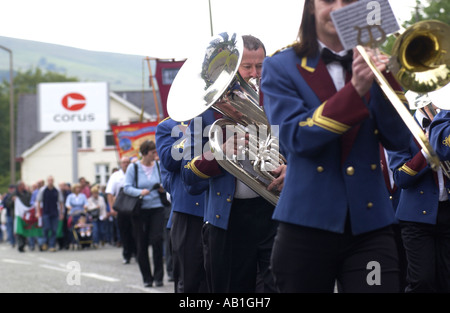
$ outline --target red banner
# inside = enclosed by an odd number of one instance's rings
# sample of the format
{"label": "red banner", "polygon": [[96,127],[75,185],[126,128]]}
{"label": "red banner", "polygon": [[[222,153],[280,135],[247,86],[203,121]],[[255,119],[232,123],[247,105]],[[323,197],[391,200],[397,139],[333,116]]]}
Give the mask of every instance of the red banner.
{"label": "red banner", "polygon": [[181,68],[185,61],[171,61],[156,59],[156,72],[155,77],[158,83],[159,92],[162,103],[163,114],[164,118],[168,117],[167,108],[167,100],[169,91],[172,83],[179,69]]}
{"label": "red banner", "polygon": [[125,125],[111,125],[117,149],[119,153],[120,158],[124,156],[129,157],[138,157],[140,145],[146,140],[150,140],[155,141],[155,137],[156,129],[158,122],[143,122],[141,123],[136,123]]}

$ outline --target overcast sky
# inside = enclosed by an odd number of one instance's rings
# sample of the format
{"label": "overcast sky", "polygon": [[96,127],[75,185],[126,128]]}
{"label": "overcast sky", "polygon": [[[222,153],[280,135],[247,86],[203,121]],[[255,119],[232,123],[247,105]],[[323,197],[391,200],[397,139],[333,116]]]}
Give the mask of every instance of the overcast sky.
{"label": "overcast sky", "polygon": [[[0,36],[47,42],[90,50],[131,54],[160,58],[184,58],[191,53],[192,49],[211,35],[208,0],[76,0],[11,0],[2,2],[2,16],[0,20]],[[304,0],[210,0],[212,8],[213,28],[214,33],[233,30],[243,34],[251,34],[260,38],[266,46],[267,52],[271,53],[295,40],[300,23]],[[402,22],[410,18],[416,0],[390,0],[395,16]]]}

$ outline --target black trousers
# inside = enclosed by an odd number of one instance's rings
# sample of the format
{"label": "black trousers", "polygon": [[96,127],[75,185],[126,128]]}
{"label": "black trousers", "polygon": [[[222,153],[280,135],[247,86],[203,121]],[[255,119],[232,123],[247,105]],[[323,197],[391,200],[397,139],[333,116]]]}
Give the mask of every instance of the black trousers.
{"label": "black trousers", "polygon": [[270,257],[277,226],[277,222],[272,219],[274,207],[260,196],[253,199],[233,199],[227,231],[207,223],[203,226],[203,239],[206,275],[207,275],[208,291],[215,293],[239,293],[276,292],[273,277],[270,270]]}
{"label": "black trousers", "polygon": [[[153,283],[153,281],[162,281],[164,272],[163,263],[163,242],[164,220],[164,208],[141,209],[138,214],[132,216],[132,224],[136,242],[137,259],[144,283]],[[149,245],[152,246],[154,270],[154,274],[152,275],[149,256]]]}
{"label": "black trousers", "polygon": [[448,201],[439,202],[437,221],[435,225],[430,224],[400,221],[403,242],[406,252],[408,264],[407,271],[407,284],[405,292],[419,292],[423,293],[430,292],[450,292],[450,205]]}
{"label": "black trousers", "polygon": [[118,213],[117,217],[117,221],[121,239],[122,245],[122,255],[124,259],[129,261],[132,256],[136,254],[136,246],[133,232],[131,216],[123,213]]}
{"label": "black trousers", "polygon": [[406,288],[407,284],[406,278],[407,274],[407,260],[406,253],[403,242],[401,234],[401,229],[399,224],[397,223],[392,225],[394,233],[397,249],[399,260],[399,274],[400,292],[404,292]]}
{"label": "black trousers", "polygon": [[202,293],[207,292],[206,279],[206,275],[204,265],[203,251],[201,235],[202,234],[203,218],[179,212],[173,212],[172,221],[172,227],[170,233],[172,248],[173,270],[175,285],[175,292],[180,293]]}
{"label": "black trousers", "polygon": [[293,293],[297,292],[330,293],[334,292],[335,283],[338,282],[338,291],[354,293],[363,292],[399,292],[399,273],[397,251],[394,235],[391,226],[353,237],[349,228],[342,234],[285,223],[280,223],[274,245],[272,259],[272,268],[276,285],[280,292]]}

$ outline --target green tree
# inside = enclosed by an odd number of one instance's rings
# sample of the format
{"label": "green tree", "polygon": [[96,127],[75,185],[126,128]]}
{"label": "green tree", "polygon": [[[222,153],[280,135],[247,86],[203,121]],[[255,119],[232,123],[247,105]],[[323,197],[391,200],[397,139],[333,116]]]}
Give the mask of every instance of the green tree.
{"label": "green tree", "polygon": [[[4,80],[0,85],[0,157],[0,193],[5,191],[10,181],[10,168],[9,164],[10,160],[9,156],[10,154],[9,138],[10,134],[9,103],[9,87],[10,85],[9,80]],[[79,80],[75,77],[68,77],[59,73],[48,71],[42,71],[39,67],[25,71],[20,71],[15,73],[13,82],[14,90],[14,103],[17,104],[19,94],[28,93],[36,93],[37,85],[44,82],[74,82]],[[20,178],[20,173],[16,176]]]}
{"label": "green tree", "polygon": [[[411,19],[403,23],[402,25],[405,29],[414,24],[420,21],[433,19],[434,20],[438,20],[447,24],[450,24],[450,1],[446,0],[416,0],[416,4],[415,8],[411,12]],[[395,36],[389,36],[382,48],[382,50],[391,55],[392,48],[396,38]]]}
{"label": "green tree", "polygon": [[447,24],[450,24],[450,1],[446,0],[427,0],[428,4],[428,5],[423,8],[423,12],[425,17],[425,19],[433,19],[441,21]]}

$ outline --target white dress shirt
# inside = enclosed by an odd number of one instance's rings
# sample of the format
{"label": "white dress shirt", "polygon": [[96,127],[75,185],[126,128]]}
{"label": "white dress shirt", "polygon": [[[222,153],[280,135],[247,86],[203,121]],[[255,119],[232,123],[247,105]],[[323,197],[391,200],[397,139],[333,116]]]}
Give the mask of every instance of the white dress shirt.
{"label": "white dress shirt", "polygon": [[[332,79],[337,91],[338,91],[345,86],[346,71],[345,70],[339,62],[332,62],[328,64],[327,63],[327,68],[330,75]],[[343,50],[339,52],[336,52],[329,48],[319,40],[318,39],[319,47],[319,52],[321,53],[323,48],[327,47],[331,51],[337,55],[341,56],[345,56],[346,55],[348,51],[347,50]]]}

